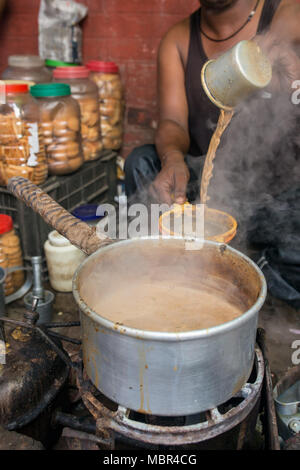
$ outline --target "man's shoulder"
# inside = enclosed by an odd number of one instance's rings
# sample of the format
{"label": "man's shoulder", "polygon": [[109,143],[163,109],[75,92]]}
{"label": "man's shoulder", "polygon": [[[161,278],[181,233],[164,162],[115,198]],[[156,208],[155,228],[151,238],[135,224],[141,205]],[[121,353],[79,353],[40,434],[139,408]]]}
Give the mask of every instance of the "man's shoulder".
{"label": "man's shoulder", "polygon": [[279,21],[285,19],[291,19],[295,14],[298,15],[300,11],[300,0],[282,0],[275,14],[274,18],[275,22],[277,20]]}
{"label": "man's shoulder", "polygon": [[299,41],[300,37],[300,30],[299,26],[300,18],[300,0],[282,0],[275,14],[272,22],[271,29],[274,33],[278,32],[279,35],[283,37],[285,36],[287,39]]}
{"label": "man's shoulder", "polygon": [[190,24],[190,19],[189,17],[180,21],[172,26],[165,34],[162,39],[162,42],[173,42],[177,44],[188,39],[189,38]]}

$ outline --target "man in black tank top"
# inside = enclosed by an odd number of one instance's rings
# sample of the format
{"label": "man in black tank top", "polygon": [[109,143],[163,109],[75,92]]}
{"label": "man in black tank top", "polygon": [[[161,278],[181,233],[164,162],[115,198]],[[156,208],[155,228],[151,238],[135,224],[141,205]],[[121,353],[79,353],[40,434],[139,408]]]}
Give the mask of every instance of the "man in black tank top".
{"label": "man in black tank top", "polygon": [[[261,38],[262,47],[270,42],[265,52],[273,51],[275,60],[279,53],[285,56],[283,78],[300,79],[297,55],[293,54],[293,46],[299,44],[300,34],[298,26],[300,18],[300,4],[295,0],[201,0],[202,7],[189,17],[171,28],[161,42],[158,57],[158,96],[160,116],[154,145],[147,145],[137,148],[127,157],[125,165],[125,185],[128,198],[143,200],[143,196],[151,195],[151,200],[162,203],[183,203],[188,199],[193,202],[199,189],[199,177],[209,143],[217,122],[219,111],[208,99],[201,86],[200,75],[203,64],[210,58],[217,57],[243,39]],[[284,45],[284,55],[281,47],[270,47],[273,43],[269,37],[275,37],[278,42]],[[281,113],[278,105],[277,112]]]}

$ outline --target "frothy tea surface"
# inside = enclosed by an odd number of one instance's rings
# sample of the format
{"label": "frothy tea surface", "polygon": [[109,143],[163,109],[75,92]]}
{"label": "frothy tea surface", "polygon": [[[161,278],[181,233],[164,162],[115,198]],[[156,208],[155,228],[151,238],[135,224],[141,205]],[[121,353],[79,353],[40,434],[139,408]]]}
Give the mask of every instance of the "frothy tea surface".
{"label": "frothy tea surface", "polygon": [[219,246],[206,242],[204,247],[195,251],[188,249],[184,239],[138,239],[111,245],[86,261],[78,277],[77,283],[80,297],[90,309],[111,322],[142,330],[166,332],[179,332],[205,329],[225,323],[236,318],[244,313],[256,302],[260,287],[253,272],[246,263],[229,250],[221,250]]}
{"label": "frothy tea surface", "polygon": [[166,332],[180,332],[193,330],[206,329],[229,321],[241,315],[245,310],[241,304],[228,299],[220,292],[207,287],[199,288],[185,286],[168,281],[156,282],[138,279],[134,284],[119,287],[112,291],[102,291],[96,295],[92,286],[87,283],[81,291],[83,299],[88,299],[88,305],[101,316],[113,322],[126,326],[143,330]]}

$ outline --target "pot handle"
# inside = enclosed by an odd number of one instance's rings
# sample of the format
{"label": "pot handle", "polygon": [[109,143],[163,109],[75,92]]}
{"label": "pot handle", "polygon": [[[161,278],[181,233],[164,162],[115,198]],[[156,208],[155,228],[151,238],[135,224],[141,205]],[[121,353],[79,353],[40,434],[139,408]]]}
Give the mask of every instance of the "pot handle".
{"label": "pot handle", "polygon": [[13,177],[8,182],[7,189],[15,196],[40,215],[44,219],[46,223],[50,225],[66,238],[74,245],[88,255],[90,255],[102,246],[113,242],[109,238],[101,239],[96,232],[96,228],[92,227],[81,221],[72,215],[54,200],[40,188],[23,177]]}

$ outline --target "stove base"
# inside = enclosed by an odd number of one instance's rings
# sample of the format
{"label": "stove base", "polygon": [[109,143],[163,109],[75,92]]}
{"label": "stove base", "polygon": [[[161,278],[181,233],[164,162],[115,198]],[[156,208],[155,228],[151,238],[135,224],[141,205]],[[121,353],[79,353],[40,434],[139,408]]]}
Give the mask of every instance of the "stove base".
{"label": "stove base", "polygon": [[250,435],[254,433],[260,403],[260,399],[264,376],[264,360],[261,350],[256,346],[255,362],[252,373],[247,382],[240,391],[230,400],[224,404],[206,412],[186,417],[167,418],[152,416],[134,412],[112,402],[98,392],[88,379],[84,379],[83,374],[79,372],[78,377],[78,384],[83,402],[95,420],[96,426],[95,436],[97,441],[97,445],[107,449],[122,449],[139,448],[160,449],[164,448],[173,449],[179,448],[190,449],[219,449],[229,448],[240,449],[245,448]]}

